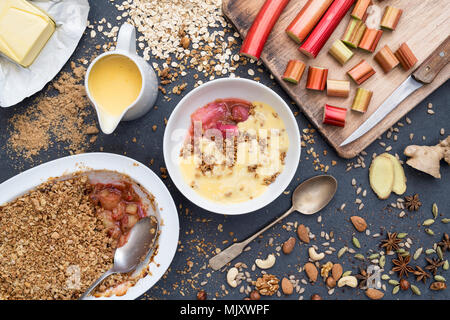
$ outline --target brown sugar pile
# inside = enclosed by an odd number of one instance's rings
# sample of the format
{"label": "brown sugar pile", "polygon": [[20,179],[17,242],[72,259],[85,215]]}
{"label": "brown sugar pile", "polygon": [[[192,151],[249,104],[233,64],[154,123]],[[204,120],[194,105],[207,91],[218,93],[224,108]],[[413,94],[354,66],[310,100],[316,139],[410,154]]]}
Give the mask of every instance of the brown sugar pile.
{"label": "brown sugar pile", "polygon": [[[50,86],[49,90],[37,99],[36,103],[28,108],[23,114],[17,114],[10,119],[10,137],[8,140],[8,150],[23,157],[29,159],[43,151],[47,150],[55,143],[64,143],[70,154],[75,154],[84,152],[89,145],[95,141],[98,130],[94,125],[86,124],[86,117],[91,114],[92,108],[87,98],[83,82],[86,70],[84,66],[77,66],[72,61],[71,65],[72,71],[62,73]],[[51,96],[47,93],[53,88],[58,92],[55,96]]]}

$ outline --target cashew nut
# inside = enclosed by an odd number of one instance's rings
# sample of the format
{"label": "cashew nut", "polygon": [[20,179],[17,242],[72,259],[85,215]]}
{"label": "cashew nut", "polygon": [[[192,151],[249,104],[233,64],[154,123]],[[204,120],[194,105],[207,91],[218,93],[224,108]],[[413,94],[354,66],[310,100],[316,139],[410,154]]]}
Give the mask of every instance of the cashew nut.
{"label": "cashew nut", "polygon": [[354,288],[356,288],[358,283],[357,278],[354,276],[344,276],[346,277],[342,277],[338,282],[338,287],[348,286]]}
{"label": "cashew nut", "polygon": [[268,269],[272,267],[275,263],[276,259],[274,255],[273,254],[269,254],[267,258],[265,260],[257,259],[255,260],[255,264],[261,269]]}
{"label": "cashew nut", "polygon": [[325,256],[325,254],[323,253],[317,253],[314,247],[310,247],[308,251],[309,253],[310,258],[314,261],[318,261],[324,258]]}
{"label": "cashew nut", "polygon": [[230,286],[234,288],[238,286],[237,281],[236,279],[239,272],[237,268],[233,267],[232,268],[231,267],[227,273],[227,277],[226,275],[227,282]]}

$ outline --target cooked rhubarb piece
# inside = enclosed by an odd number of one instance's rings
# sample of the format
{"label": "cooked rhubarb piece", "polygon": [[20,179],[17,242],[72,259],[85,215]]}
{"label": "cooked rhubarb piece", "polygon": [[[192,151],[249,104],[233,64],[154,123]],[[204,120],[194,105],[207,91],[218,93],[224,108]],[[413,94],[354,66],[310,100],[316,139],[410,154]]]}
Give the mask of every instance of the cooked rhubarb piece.
{"label": "cooked rhubarb piece", "polygon": [[314,67],[310,66],[308,72],[308,76],[306,86],[307,89],[315,90],[319,90],[321,91],[325,89],[326,81],[327,81],[328,69],[319,67]]}
{"label": "cooked rhubarb piece", "polygon": [[379,41],[382,35],[383,31],[378,29],[373,29],[367,28],[364,33],[363,37],[362,37],[358,47],[362,49],[370,52],[374,52]]}
{"label": "cooked rhubarb piece", "polygon": [[405,71],[410,69],[418,60],[413,53],[409,47],[406,43],[403,43],[395,53],[395,55],[399,61],[402,67]]}
{"label": "cooked rhubarb piece", "polygon": [[374,69],[364,60],[363,60],[355,66],[350,70],[346,73],[359,85],[360,85],[374,74],[376,73]]}
{"label": "cooked rhubarb piece", "polygon": [[257,60],[259,59],[264,46],[270,33],[282,12],[290,0],[266,0],[256,17],[245,38],[241,47],[240,53],[245,56]]}
{"label": "cooked rhubarb piece", "polygon": [[333,1],[334,0],[308,0],[301,10],[295,18],[287,28],[286,31],[287,35],[299,44],[302,42],[314,27]]}
{"label": "cooked rhubarb piece", "polygon": [[305,65],[302,61],[296,60],[290,60],[287,65],[286,69],[282,78],[285,81],[290,82],[296,84],[298,84],[304,72],[306,66]]}
{"label": "cooked rhubarb piece", "polygon": [[393,69],[393,68],[399,64],[399,61],[395,56],[387,45],[386,45],[374,56],[375,62],[376,60],[386,74],[387,73]]}
{"label": "cooked rhubarb piece", "polygon": [[355,0],[335,0],[331,5],[316,27],[314,29],[304,43],[300,46],[299,51],[303,53],[309,57],[315,58],[324,45],[340,22],[346,13],[350,8]]}
{"label": "cooked rhubarb piece", "polygon": [[94,185],[93,190],[90,197],[93,202],[101,206],[97,213],[103,222],[108,235],[117,241],[117,248],[125,244],[128,238],[129,230],[142,218],[147,216],[142,207],[143,206],[140,198],[134,190],[132,185],[127,182],[121,182],[116,184],[103,184],[99,183]]}
{"label": "cooked rhubarb piece", "polygon": [[399,21],[403,11],[400,9],[391,6],[387,6],[384,13],[382,18],[380,24],[381,27],[389,30],[395,30],[396,27]]}
{"label": "cooked rhubarb piece", "polygon": [[237,127],[237,123],[245,121],[248,119],[250,110],[252,103],[241,99],[229,98],[227,99],[219,99],[213,102],[209,103],[203,107],[197,109],[191,116],[191,126],[189,132],[190,136],[193,136],[195,122],[201,123],[202,130],[217,129],[221,131],[225,138],[227,131],[233,135],[238,133]]}
{"label": "cooked rhubarb piece", "polygon": [[342,108],[328,105],[325,105],[324,110],[323,123],[336,126],[343,127],[345,126],[345,121],[347,110],[346,108]]}
{"label": "cooked rhubarb piece", "polygon": [[341,40],[347,45],[353,48],[357,48],[365,32],[366,28],[366,26],[364,22],[360,20],[353,18],[352,18],[349,23],[343,36]]}

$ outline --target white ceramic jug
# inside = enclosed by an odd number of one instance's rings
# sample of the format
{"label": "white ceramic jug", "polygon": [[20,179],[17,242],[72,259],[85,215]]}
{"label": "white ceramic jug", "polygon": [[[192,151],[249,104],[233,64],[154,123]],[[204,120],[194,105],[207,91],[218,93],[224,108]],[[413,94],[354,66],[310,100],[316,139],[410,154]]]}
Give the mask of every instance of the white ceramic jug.
{"label": "white ceramic jug", "polygon": [[[85,85],[87,94],[94,106],[98,117],[101,130],[106,134],[111,134],[116,128],[121,121],[128,121],[137,119],[147,113],[153,106],[157,98],[158,92],[158,79],[152,67],[141,57],[137,55],[136,48],[136,32],[134,27],[128,23],[124,23],[119,30],[116,49],[112,51],[104,53],[99,56],[92,62],[87,71],[85,79]],[[122,55],[128,58],[135,63],[141,74],[142,80],[142,88],[136,100],[123,111],[121,115],[115,116],[107,113],[99,107],[98,103],[93,98],[89,89],[89,76],[93,66],[101,59],[109,55]]]}

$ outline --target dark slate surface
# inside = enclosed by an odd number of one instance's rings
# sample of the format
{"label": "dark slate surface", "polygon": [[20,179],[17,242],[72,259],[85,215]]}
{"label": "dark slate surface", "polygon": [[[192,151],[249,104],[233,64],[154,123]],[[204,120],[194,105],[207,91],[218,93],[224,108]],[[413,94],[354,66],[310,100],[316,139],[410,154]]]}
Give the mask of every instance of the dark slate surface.
{"label": "dark slate surface", "polygon": [[[426,234],[420,225],[424,220],[432,217],[431,206],[436,201],[442,217],[450,218],[450,168],[442,162],[442,179],[438,180],[404,166],[408,182],[407,194],[419,193],[424,206],[417,212],[409,213],[403,218],[398,217],[399,210],[383,210],[397,198],[394,194],[386,201],[378,200],[369,187],[368,169],[354,169],[346,173],[346,164],[354,160],[341,160],[319,135],[315,134],[314,150],[320,154],[321,162],[329,165],[333,159],[338,163],[328,171],[340,182],[337,194],[330,204],[321,212],[322,222],[317,223],[317,216],[307,217],[294,213],[286,221],[304,223],[318,238],[313,243],[320,246],[325,240],[319,237],[321,231],[334,232],[336,240],[332,246],[338,250],[345,245],[352,247],[351,238],[356,233],[349,221],[350,215],[357,214],[365,218],[372,234],[382,232],[384,237],[387,231],[407,232],[413,243],[411,253],[419,247],[428,248],[441,239],[443,232],[448,232],[449,226],[437,221],[432,227],[436,235],[432,236]],[[195,206],[179,193],[169,178],[163,181],[170,191],[179,210],[180,222],[180,246],[168,273],[145,297],[160,299],[194,299],[201,282],[208,281],[203,288],[212,299],[218,292],[217,298],[223,297],[222,284],[230,292],[225,298],[242,299],[245,295],[239,292],[239,288],[231,289],[226,284],[225,273],[213,272],[208,268],[203,269],[215,247],[224,248],[233,240],[242,240],[272,220],[290,207],[290,195],[282,195],[270,205],[256,212],[240,216],[224,216],[207,212]],[[165,102],[160,95],[157,103],[158,107],[139,120],[121,124],[112,136],[101,135],[90,151],[103,151],[126,155],[148,165],[153,158],[155,163],[149,167],[160,175],[160,167],[164,167],[162,144],[164,129],[164,117],[168,118],[182,96],[174,96],[170,102]],[[410,144],[409,133],[414,132],[413,144],[436,144],[442,137],[439,133],[440,127],[450,133],[450,81],[443,85],[408,114],[413,125],[406,125],[405,119],[400,120],[405,124],[398,135],[398,141],[394,143],[383,136],[383,140],[394,148],[391,152],[401,154],[406,146]],[[38,156],[34,163],[10,158],[6,153],[4,147],[8,138],[7,123],[14,114],[23,112],[33,100],[33,97],[14,107],[0,110],[0,181],[3,182],[14,175],[39,163],[68,155],[56,147]],[[279,225],[251,244],[251,250],[236,259],[251,267],[255,259],[271,253],[290,236],[296,236],[293,231],[288,232]],[[270,272],[279,277],[295,275],[297,279],[306,279],[305,274],[297,271],[307,260],[307,245],[297,243],[294,251],[290,256],[281,255]],[[366,299],[362,290],[338,288],[333,295],[328,296],[327,289],[321,280],[314,285],[300,285],[306,289],[303,295],[306,300],[315,292],[328,299]],[[437,293],[429,290],[430,279],[426,284],[416,283],[410,275],[409,280],[420,288],[422,296],[414,296],[411,291],[401,292],[394,296],[390,293],[393,287],[385,281],[387,288],[386,298],[405,299],[446,299],[450,297],[449,290]],[[303,149],[300,163],[295,177],[287,190],[292,191],[299,182],[320,173],[314,170],[311,159]],[[105,17],[110,21],[115,21],[115,9],[107,0],[91,1],[90,22]],[[339,260],[335,254],[327,257],[324,261],[340,262],[346,270],[358,271],[358,267],[368,265],[347,254]],[[372,250],[378,251],[379,240],[363,234],[356,234],[362,246],[357,252],[366,255]],[[86,56],[86,49],[107,40],[98,37],[94,40],[85,35],[71,60]],[[357,210],[355,190],[351,185],[352,178],[356,179],[359,186],[367,190],[367,197],[363,199],[366,207],[361,211]],[[269,77],[269,71],[258,75],[262,82],[271,87],[289,103],[290,99]],[[384,148],[377,141],[367,148],[366,164],[369,165],[372,153],[382,153]],[[300,113],[296,118],[300,129],[307,127],[309,121]],[[426,263],[423,255],[411,264],[424,267]],[[241,67],[236,75],[248,78],[247,67]],[[427,103],[432,103],[436,115],[427,115]],[[192,88],[193,80],[190,73],[184,80],[189,83],[188,89]],[[343,213],[337,210],[343,202],[347,204]],[[257,270],[250,275],[255,280],[261,273]],[[448,278],[450,273],[441,269],[439,273]],[[295,293],[289,299],[298,299],[300,295]],[[155,133],[151,128],[155,123],[158,127]],[[390,268],[391,264],[389,256],[386,269]],[[193,262],[190,272],[187,261]],[[295,105],[290,104],[293,111],[298,111]],[[328,156],[323,156],[323,150],[328,150]],[[273,238],[273,244],[269,245],[269,238]],[[392,279],[398,279],[397,275],[391,275]],[[137,143],[131,142],[135,136]],[[218,231],[221,224],[223,232]]]}

